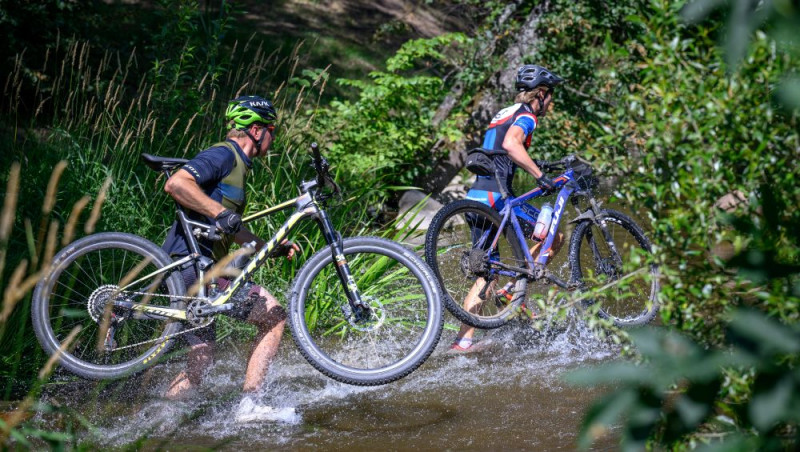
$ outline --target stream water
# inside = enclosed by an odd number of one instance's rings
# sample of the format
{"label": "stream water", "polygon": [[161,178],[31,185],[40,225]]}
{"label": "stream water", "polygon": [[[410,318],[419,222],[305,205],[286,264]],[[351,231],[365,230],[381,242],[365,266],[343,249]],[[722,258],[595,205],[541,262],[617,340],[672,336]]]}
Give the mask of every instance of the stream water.
{"label": "stream water", "polygon": [[[566,371],[617,357],[617,349],[592,335],[579,320],[572,319],[547,334],[533,330],[529,324],[518,322],[490,333],[493,345],[485,351],[469,355],[452,356],[444,354],[455,333],[446,330],[436,351],[417,371],[397,382],[377,387],[357,387],[338,383],[315,371],[300,355],[289,338],[284,342],[261,395],[261,402],[277,407],[294,407],[297,414],[276,422],[237,424],[233,419],[238,405],[248,346],[225,342],[219,346],[218,359],[198,395],[176,403],[161,398],[171,377],[185,365],[182,359],[158,366],[132,379],[105,385],[77,380],[50,385],[44,393],[44,402],[67,406],[85,416],[97,428],[84,439],[103,446],[123,446],[139,440],[143,449],[209,448],[227,450],[295,450],[299,449],[346,450],[574,450],[582,415],[602,390],[569,386],[561,380]],[[594,448],[616,449],[616,440],[608,437]],[[52,420],[46,415],[39,416],[44,428]]]}
{"label": "stream water", "polygon": [[[175,402],[161,398],[170,380],[186,365],[183,359],[172,360],[126,380],[110,383],[86,382],[59,371],[44,392],[42,401],[81,413],[93,427],[84,436],[85,442],[105,447],[124,447],[135,443],[144,450],[206,449],[225,450],[416,450],[575,450],[580,423],[589,405],[608,388],[571,387],[562,378],[567,371],[618,358],[619,349],[608,341],[597,338],[576,315],[544,333],[533,328],[532,324],[516,320],[506,327],[486,333],[494,345],[476,354],[453,356],[445,354],[459,324],[447,314],[448,325],[434,354],[417,370],[400,381],[377,387],[357,387],[335,382],[315,370],[300,355],[290,337],[285,339],[269,373],[260,401],[275,408],[292,407],[296,412],[276,422],[238,423],[233,419],[241,397],[241,389],[249,345],[226,340],[219,344],[216,361],[198,394],[187,400]],[[569,277],[568,253],[562,251],[549,266],[560,278]],[[618,440],[613,433],[593,444],[593,450],[617,450]],[[44,430],[64,422],[53,414],[41,414],[36,417]],[[569,238],[573,212],[567,211],[563,227]]]}

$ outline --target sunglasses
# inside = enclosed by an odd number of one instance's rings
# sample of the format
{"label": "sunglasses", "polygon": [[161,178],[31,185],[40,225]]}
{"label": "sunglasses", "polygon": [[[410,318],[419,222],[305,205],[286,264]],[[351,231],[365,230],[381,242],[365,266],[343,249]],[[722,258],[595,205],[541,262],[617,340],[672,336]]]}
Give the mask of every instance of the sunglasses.
{"label": "sunglasses", "polygon": [[272,135],[274,136],[275,125],[273,124],[262,125],[263,129],[264,129]]}

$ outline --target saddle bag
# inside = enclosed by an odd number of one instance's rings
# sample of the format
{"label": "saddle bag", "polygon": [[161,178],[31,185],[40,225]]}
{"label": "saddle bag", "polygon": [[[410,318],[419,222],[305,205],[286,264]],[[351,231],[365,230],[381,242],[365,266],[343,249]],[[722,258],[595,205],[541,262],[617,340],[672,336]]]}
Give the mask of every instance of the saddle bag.
{"label": "saddle bag", "polygon": [[465,166],[469,171],[479,176],[495,176],[495,170],[494,157],[498,155],[505,155],[507,152],[500,150],[491,150],[480,148],[475,148],[468,151]]}

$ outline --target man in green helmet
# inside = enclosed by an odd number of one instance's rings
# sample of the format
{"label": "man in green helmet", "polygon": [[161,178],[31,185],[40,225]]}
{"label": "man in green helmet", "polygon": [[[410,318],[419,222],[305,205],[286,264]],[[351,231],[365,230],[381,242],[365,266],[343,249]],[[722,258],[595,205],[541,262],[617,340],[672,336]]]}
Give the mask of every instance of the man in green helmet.
{"label": "man in green helmet", "polygon": [[[274,139],[274,123],[278,117],[270,100],[255,96],[242,96],[230,101],[226,114],[229,130],[225,141],[204,150],[188,162],[167,181],[164,189],[185,209],[189,219],[214,224],[222,234],[222,240],[216,242],[200,239],[199,246],[202,254],[218,261],[226,255],[232,242],[243,244],[255,241],[257,249],[265,243],[243,226],[241,217],[246,207],[246,182],[253,158],[266,155]],[[286,313],[273,296],[260,286],[253,286],[246,299],[251,303],[231,316],[257,325],[258,333],[247,367],[243,389],[245,396],[240,404],[237,419],[243,421],[269,418],[276,413],[272,408],[256,403],[254,394],[263,384],[271,361],[277,352],[285,325]],[[214,359],[214,324],[198,333],[188,333],[186,337],[190,345],[187,368],[174,379],[166,393],[166,397],[174,399],[187,396],[198,386]],[[181,227],[175,222],[169,232],[163,248],[176,259],[189,254],[189,249]],[[181,270],[187,289],[197,280],[193,265]],[[280,253],[290,258],[300,249],[294,243],[284,242]],[[223,290],[229,281],[220,278],[220,285]]]}

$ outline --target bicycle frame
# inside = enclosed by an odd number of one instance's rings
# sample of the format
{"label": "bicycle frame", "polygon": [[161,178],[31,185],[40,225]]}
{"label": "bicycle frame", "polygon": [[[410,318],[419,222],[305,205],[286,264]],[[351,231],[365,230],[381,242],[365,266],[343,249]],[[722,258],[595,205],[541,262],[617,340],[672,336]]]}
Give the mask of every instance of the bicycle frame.
{"label": "bicycle frame", "polygon": [[[229,310],[225,305],[235,293],[267,259],[271,253],[288,235],[298,222],[306,218],[316,219],[337,264],[336,269],[354,313],[359,313],[358,308],[369,308],[362,300],[354,279],[351,274],[341,246],[339,234],[335,230],[326,212],[320,206],[315,197],[317,185],[316,181],[304,181],[300,186],[300,196],[242,218],[242,222],[246,224],[294,206],[296,210],[291,214],[271,239],[260,248],[247,263],[242,271],[227,288],[211,301],[209,306],[204,307],[203,315],[210,315]],[[192,226],[203,229],[213,228],[214,226],[189,220],[178,205],[178,220],[185,234],[191,254],[119,288],[120,293],[143,281],[172,271],[189,262],[193,262],[198,275],[199,292],[198,298],[205,298],[205,269],[201,263],[202,258]],[[187,321],[187,310],[152,306],[145,303],[136,303],[118,300],[113,301],[116,306],[138,311],[155,318],[168,318]]]}
{"label": "bicycle frame", "polygon": [[[562,216],[568,198],[576,191],[577,187],[569,182],[573,180],[574,174],[573,169],[568,169],[561,175],[554,180],[555,188],[562,188],[558,193],[551,224],[537,257],[533,258],[527,245],[525,236],[514,209],[530,200],[543,195],[544,191],[538,187],[518,197],[507,200],[499,213],[502,218],[501,223],[489,249],[489,263],[506,270],[498,270],[497,273],[506,276],[515,277],[521,272],[525,273],[532,277],[536,277],[534,272],[537,265],[544,266],[548,258],[547,254],[551,250]],[[492,258],[491,250],[495,248],[509,222],[514,231],[516,240],[522,245],[527,268],[516,268],[508,266]],[[551,276],[552,281],[561,286],[566,287],[566,283]],[[539,209],[534,208],[537,214]],[[486,240],[484,236],[480,241]]]}

